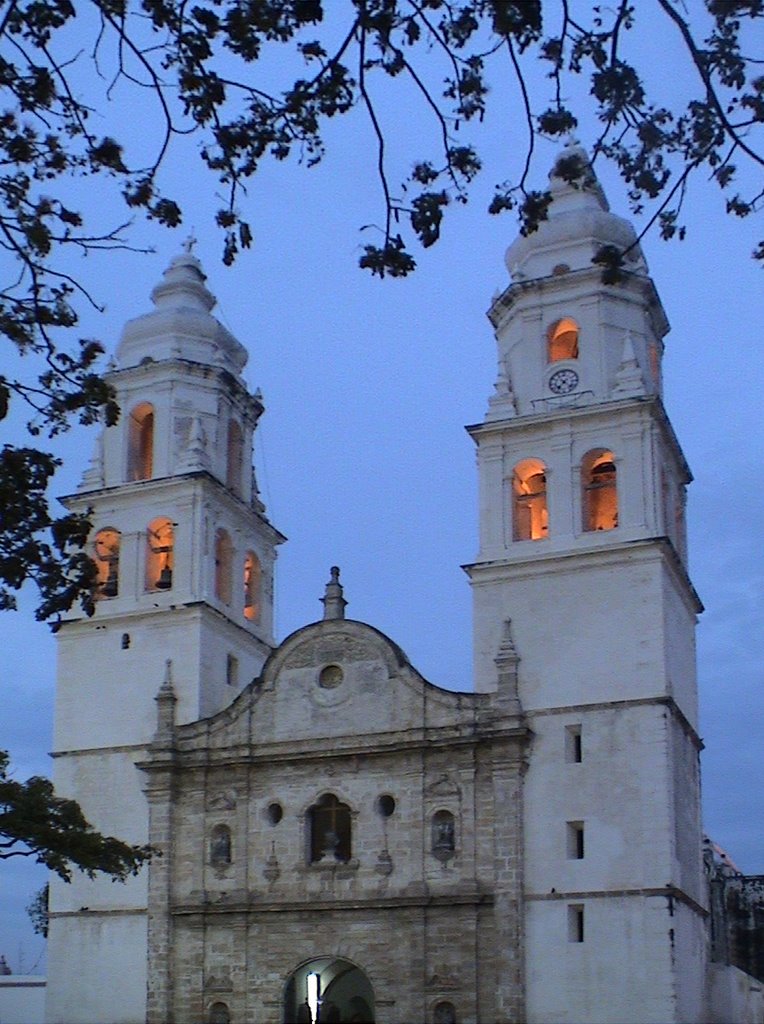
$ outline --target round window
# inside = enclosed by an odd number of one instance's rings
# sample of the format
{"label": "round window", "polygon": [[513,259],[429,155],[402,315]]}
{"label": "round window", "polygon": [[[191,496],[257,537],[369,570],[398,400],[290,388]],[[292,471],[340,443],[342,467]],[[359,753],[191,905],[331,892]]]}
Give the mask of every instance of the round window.
{"label": "round window", "polygon": [[396,801],[390,794],[385,794],[378,797],[377,802],[377,812],[384,818],[389,818],[394,813],[396,806]]}
{"label": "round window", "polygon": [[318,681],[320,686],[326,689],[331,689],[337,687],[343,681],[344,675],[342,668],[336,664],[332,664],[324,667],[320,672]]}
{"label": "round window", "polygon": [[274,802],[268,805],[266,812],[266,817],[271,825],[276,825],[283,819],[283,809],[280,803]]}

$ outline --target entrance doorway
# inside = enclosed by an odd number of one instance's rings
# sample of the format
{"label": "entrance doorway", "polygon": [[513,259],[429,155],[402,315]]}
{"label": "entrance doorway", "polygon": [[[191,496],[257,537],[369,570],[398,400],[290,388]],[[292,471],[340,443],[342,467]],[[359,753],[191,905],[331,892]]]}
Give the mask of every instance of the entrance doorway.
{"label": "entrance doorway", "polygon": [[370,981],[361,969],[347,960],[329,957],[320,957],[311,960],[298,967],[287,982],[284,999],[284,1024],[374,1024],[374,996]]}

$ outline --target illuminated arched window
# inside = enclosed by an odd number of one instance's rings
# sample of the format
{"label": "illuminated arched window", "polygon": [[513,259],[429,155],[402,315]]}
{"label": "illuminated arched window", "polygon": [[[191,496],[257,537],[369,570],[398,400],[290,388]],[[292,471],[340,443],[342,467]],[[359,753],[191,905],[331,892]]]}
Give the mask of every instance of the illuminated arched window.
{"label": "illuminated arched window", "polygon": [[513,496],[513,540],[536,540],[545,538],[548,534],[548,516],[546,486],[546,467],[539,459],[525,459],[515,467],[512,480]]}
{"label": "illuminated arched window", "polygon": [[232,595],[232,545],[230,537],[227,531],[221,528],[216,532],[215,541],[215,594],[217,598],[226,604],[230,604]]}
{"label": "illuminated arched window", "polygon": [[322,861],[331,861],[348,862],[351,857],[351,813],[349,807],[332,794],[324,794],[310,810],[308,814],[310,833],[310,862],[315,863]]}
{"label": "illuminated arched window", "polygon": [[98,598],[110,598],[118,596],[119,587],[119,569],[120,533],[114,528],[104,528],[96,534],[93,542],[95,560],[98,571],[97,594]]}
{"label": "illuminated arched window", "polygon": [[260,615],[261,593],[261,566],[257,556],[253,551],[248,551],[244,563],[244,616],[249,620],[255,622],[259,621]]}
{"label": "illuminated arched window", "polygon": [[242,489],[242,472],[243,438],[241,427],[237,421],[233,419],[228,423],[226,475],[226,485],[239,495]]}
{"label": "illuminated arched window", "polygon": [[587,453],[582,462],[582,480],[583,530],[588,531],[611,530],[618,526],[618,509],[616,471],[613,452],[602,449],[597,449]]}
{"label": "illuminated arched window", "polygon": [[154,410],[150,403],[141,403],[131,411],[128,422],[128,462],[127,477],[128,481],[142,480],[151,478],[153,474],[153,456]]}
{"label": "illuminated arched window", "polygon": [[174,540],[173,523],[166,516],[152,520],[147,529],[146,565],[145,586],[146,591],[165,590],[171,589],[174,563]]}
{"label": "illuminated arched window", "polygon": [[573,319],[565,317],[551,325],[547,333],[547,361],[551,363],[563,360],[572,360],[578,358],[578,349],[579,329],[577,324]]}

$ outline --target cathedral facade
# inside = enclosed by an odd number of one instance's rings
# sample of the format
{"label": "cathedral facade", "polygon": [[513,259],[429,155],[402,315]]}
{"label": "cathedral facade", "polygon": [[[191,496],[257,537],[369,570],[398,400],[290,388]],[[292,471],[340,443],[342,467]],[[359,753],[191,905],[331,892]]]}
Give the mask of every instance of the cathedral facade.
{"label": "cathedral facade", "polygon": [[[512,283],[491,304],[500,367],[484,420],[468,428],[477,448],[480,534],[476,558],[466,568],[474,594],[474,691],[455,693],[425,681],[393,640],[348,616],[338,569],[329,572],[321,617],[277,644],[273,634],[274,561],[283,537],[267,518],[251,468],[252,439],[263,404],[242,382],[246,350],[211,314],[215,301],[193,254],[177,256],[152,294],[154,309],[126,326],[110,376],[122,411],[119,424],[105,431],[70,509],[93,508],[92,552],[100,570],[99,599],[94,619],[73,618],[62,626],[54,743],[57,791],[76,798],[99,831],[153,846],[159,855],[126,886],[84,879],[52,884],[47,1020],[53,1024],[193,1024],[571,1022],[710,1021],[708,898],[701,853],[694,628],[701,606],[687,574],[684,504],[690,474],[661,401],[661,361],[668,324],[631,225],[611,212],[596,178],[575,189],[552,171],[550,216],[535,234],[517,239],[506,255]],[[628,253],[622,281],[606,286],[592,259],[604,244]]]}

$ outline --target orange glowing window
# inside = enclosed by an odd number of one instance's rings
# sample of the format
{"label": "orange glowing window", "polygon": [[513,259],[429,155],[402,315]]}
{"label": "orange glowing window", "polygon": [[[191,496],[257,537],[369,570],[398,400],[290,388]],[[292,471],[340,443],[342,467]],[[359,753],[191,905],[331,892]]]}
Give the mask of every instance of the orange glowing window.
{"label": "orange glowing window", "polygon": [[96,597],[101,598],[112,598],[118,596],[119,584],[119,559],[121,535],[116,529],[110,528],[99,530],[94,539],[94,552],[98,575]]}
{"label": "orange glowing window", "polygon": [[227,531],[221,528],[217,531],[215,539],[215,596],[225,604],[230,604],[232,596],[232,545],[230,536]]}
{"label": "orange glowing window", "polygon": [[548,514],[546,488],[546,467],[539,459],[525,459],[515,467],[512,480],[513,494],[513,540],[539,540],[548,536]]}
{"label": "orange glowing window", "polygon": [[128,456],[127,477],[128,481],[150,479],[153,474],[153,456],[154,410],[150,403],[141,403],[131,411],[128,422]]}
{"label": "orange glowing window", "polygon": [[242,478],[243,438],[241,427],[237,421],[232,419],[228,424],[226,483],[236,494],[241,494],[242,486]]}
{"label": "orange glowing window", "polygon": [[588,452],[582,463],[582,483],[583,529],[587,531],[601,531],[615,529],[618,525],[618,507],[616,469],[613,452],[607,450],[598,449]]}
{"label": "orange glowing window", "polygon": [[147,530],[145,589],[149,591],[169,590],[172,586],[174,559],[174,533],[172,520],[161,516],[150,523]]}
{"label": "orange glowing window", "polygon": [[577,324],[573,319],[565,317],[552,324],[547,333],[547,361],[551,363],[563,360],[573,360],[578,358],[578,349],[579,329]]}
{"label": "orange glowing window", "polygon": [[255,622],[260,620],[261,570],[259,559],[254,552],[248,551],[244,563],[244,616],[249,620]]}

